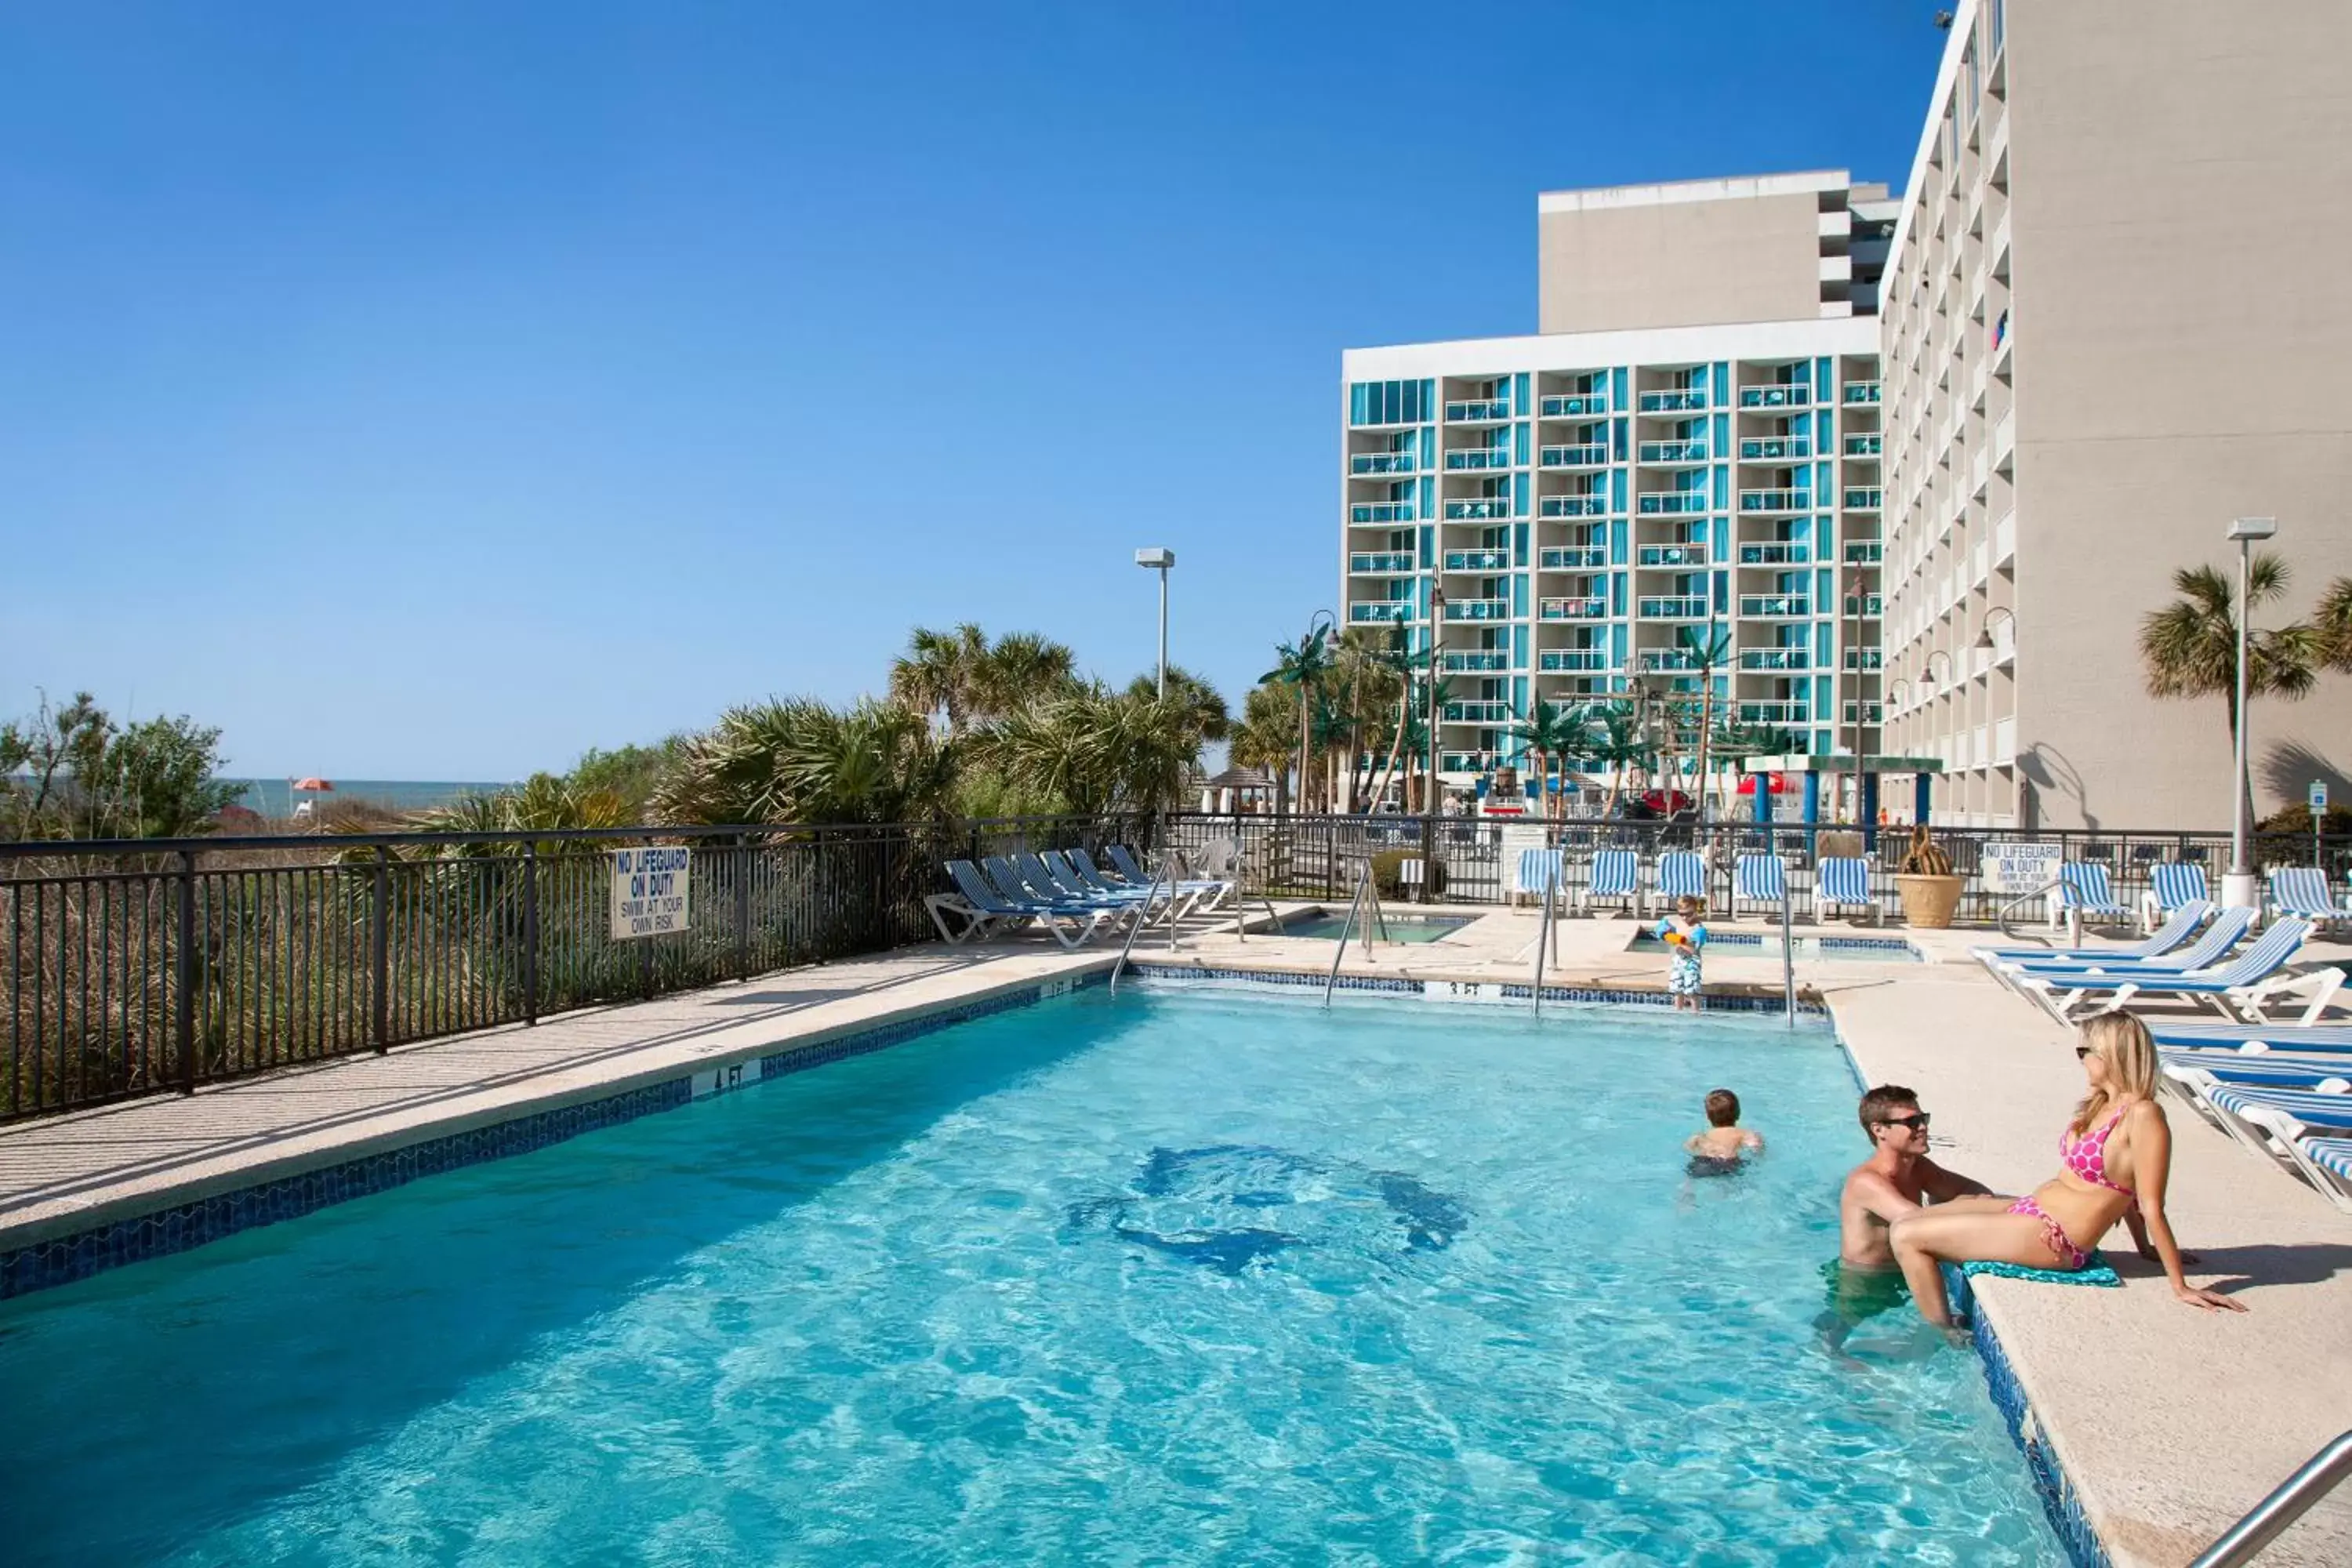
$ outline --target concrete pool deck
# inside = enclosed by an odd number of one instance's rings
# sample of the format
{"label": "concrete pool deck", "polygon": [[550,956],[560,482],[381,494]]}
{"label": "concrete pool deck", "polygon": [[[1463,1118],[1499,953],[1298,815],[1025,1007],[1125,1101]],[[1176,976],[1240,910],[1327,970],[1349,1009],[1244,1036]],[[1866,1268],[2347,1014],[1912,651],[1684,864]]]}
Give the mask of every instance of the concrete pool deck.
{"label": "concrete pool deck", "polygon": [[[404,1047],[225,1084],[190,1099],[162,1097],[0,1129],[0,1253],[217,1194],[695,1074],[1109,967],[1115,952],[1067,952],[1034,938],[961,950],[933,945]],[[1977,1298],[2031,1404],[2035,1439],[2054,1456],[2112,1563],[2181,1565],[2352,1417],[2352,1219],[2175,1105],[2174,1226],[2201,1261],[2190,1277],[2242,1296],[2250,1314],[2205,1314],[2174,1301],[2155,1266],[2119,1257],[2120,1291],[1979,1280]],[[1912,942],[1927,962],[1799,956],[1799,985],[1827,1006],[1865,1079],[1909,1083],[1936,1113],[1937,1157],[2004,1191],[2027,1190],[2052,1174],[2057,1129],[2081,1090],[2067,1032],[1965,960],[1983,933],[1895,930],[1849,934]],[[1436,943],[1381,946],[1369,960],[1351,943],[1342,973],[1485,986],[1528,984],[1534,915],[1453,907],[1443,912],[1484,916]],[[1334,954],[1329,940],[1235,933],[1192,921],[1177,953],[1153,936],[1136,954],[1151,965],[1325,975]],[[1626,950],[1634,922],[1608,918],[1563,921],[1546,986],[1659,990],[1663,960]],[[2263,1565],[2352,1563],[2352,1495],[2326,1502],[2263,1554]],[[1781,960],[1717,950],[1707,960],[1710,988],[1779,995]]]}

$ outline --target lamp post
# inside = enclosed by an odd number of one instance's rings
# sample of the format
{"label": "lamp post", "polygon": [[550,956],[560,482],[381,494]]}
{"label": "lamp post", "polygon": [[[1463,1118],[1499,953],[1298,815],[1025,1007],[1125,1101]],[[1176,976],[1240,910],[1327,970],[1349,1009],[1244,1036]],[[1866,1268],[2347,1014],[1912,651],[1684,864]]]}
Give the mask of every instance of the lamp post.
{"label": "lamp post", "polygon": [[2232,847],[2231,866],[2223,879],[2223,903],[2226,907],[2259,908],[2258,884],[2249,857],[2251,804],[2248,794],[2248,703],[2249,685],[2247,658],[2252,543],[2273,537],[2278,530],[2275,518],[2241,518],[2233,521],[2224,535],[2240,545],[2240,574],[2235,631],[2234,742]]}
{"label": "lamp post", "polygon": [[1176,563],[1172,550],[1155,547],[1137,551],[1134,557],[1137,566],[1158,571],[1160,578],[1159,641],[1157,695],[1160,700],[1165,700],[1168,660],[1168,614],[1169,572]]}
{"label": "lamp post", "polygon": [[1434,858],[1440,784],[1439,763],[1441,756],[1438,731],[1438,685],[1441,665],[1442,621],[1445,600],[1441,583],[1433,576],[1430,604],[1430,638],[1427,699],[1428,763],[1423,842],[1422,902],[1433,902]]}

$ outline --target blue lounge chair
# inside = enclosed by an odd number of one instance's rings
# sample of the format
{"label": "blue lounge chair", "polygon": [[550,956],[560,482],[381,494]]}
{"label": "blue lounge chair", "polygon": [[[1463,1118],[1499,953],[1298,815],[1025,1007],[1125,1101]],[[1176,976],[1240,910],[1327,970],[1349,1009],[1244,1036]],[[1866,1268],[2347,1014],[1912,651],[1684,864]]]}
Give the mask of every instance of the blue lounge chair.
{"label": "blue lounge chair", "polygon": [[1861,858],[1832,857],[1818,862],[1813,895],[1815,922],[1825,922],[1831,915],[1843,909],[1867,909],[1874,924],[1884,920],[1884,910],[1871,894],[1868,861]]}
{"label": "blue lounge chair", "polygon": [[2321,1184],[2321,1190],[2339,1208],[2352,1213],[2352,1137],[2303,1137],[2289,1145],[2291,1152],[2299,1156],[2307,1175]]}
{"label": "blue lounge chair", "polygon": [[1731,912],[1736,919],[1742,902],[1762,905],[1767,914],[1777,917],[1782,909],[1786,882],[1786,863],[1777,855],[1741,854],[1736,863]]}
{"label": "blue lounge chair", "polygon": [[1563,852],[1557,848],[1528,848],[1521,851],[1516,870],[1514,888],[1514,902],[1518,895],[1531,895],[1540,900],[1549,896],[1562,897],[1566,890],[1566,876]]}
{"label": "blue lounge chair", "polygon": [[2175,911],[2189,905],[2208,903],[2211,900],[2203,867],[2185,862],[2161,861],[2147,866],[2149,887],[2141,898],[2141,919],[2144,931],[2153,932],[2165,923]]}
{"label": "blue lounge chair", "polygon": [[2258,1056],[2275,1051],[2313,1055],[2352,1055],[2352,1025],[2277,1022],[2260,1025],[2195,1023],[2147,1019],[2148,1028],[2159,1049],[2175,1049],[2210,1057],[2231,1055]]}
{"label": "blue lounge chair", "polygon": [[[1112,918],[1109,911],[1101,909],[1079,910],[1059,903],[1032,898],[1013,899],[1003,892],[969,860],[947,861],[947,868],[957,888],[962,904],[954,910],[973,922],[961,938],[948,936],[951,943],[978,934],[976,916],[991,921],[990,929],[1009,929],[1032,921],[1043,926],[1063,948],[1075,950],[1092,939]],[[947,929],[938,911],[947,906],[947,894],[926,901],[945,935]]]}
{"label": "blue lounge chair", "polygon": [[2343,1173],[2336,1164],[2314,1159],[2311,1144],[2352,1142],[2352,1093],[2342,1092],[2352,1080],[2340,1078],[2326,1080],[2333,1091],[2214,1083],[2202,1089],[2202,1103],[2215,1113],[2223,1129],[2251,1150],[2279,1158],[2309,1181],[2340,1208],[2352,1213],[2352,1196],[2339,1178]]}
{"label": "blue lounge chair", "polygon": [[1970,948],[1971,955],[1989,965],[2005,962],[2052,963],[2131,961],[2160,957],[2187,944],[2214,910],[2210,903],[2191,902],[2174,911],[2159,931],[2139,942],[2110,947],[2060,948],[2042,945],[2021,946],[1983,946]]}
{"label": "blue lounge chair", "polygon": [[1669,908],[1675,900],[1686,897],[1706,900],[1708,870],[1703,856],[1688,851],[1676,851],[1659,855],[1655,868],[1656,889],[1663,908]]}
{"label": "blue lounge chair", "polygon": [[2227,1015],[2233,1009],[2250,1023],[2264,1022],[2262,1007],[2266,998],[2294,980],[2280,973],[2313,930],[2308,922],[2290,917],[2279,921],[2228,964],[2176,974],[2029,974],[2019,977],[2018,987],[2042,1001],[2062,1022],[2073,1022],[2067,1012],[2077,1003],[2092,994],[2111,994],[2116,1006],[2137,995],[2210,1002]]}
{"label": "blue lounge chair", "polygon": [[2055,978],[2078,974],[2177,974],[2204,969],[2221,962],[2251,928],[2253,910],[2235,908],[2218,911],[2211,921],[2190,945],[2173,953],[2137,959],[2118,957],[2109,953],[2089,958],[2048,957],[1998,961],[1993,967],[2002,976],[2036,975]]}
{"label": "blue lounge chair", "polygon": [[2352,1073],[2352,1066],[2340,1056],[2297,1057],[2278,1053],[2242,1057],[2234,1053],[2158,1049],[2160,1069],[2168,1081],[2194,1089],[2210,1084],[2311,1089],[2331,1079],[2341,1079]]}
{"label": "blue lounge chair", "polygon": [[1012,857],[985,857],[980,864],[983,875],[1005,898],[1016,903],[1025,899],[1047,905],[1067,915],[1099,914],[1119,921],[1135,912],[1137,906],[1124,900],[1075,896],[1060,889],[1034,854],[1021,853]]}
{"label": "blue lounge chair", "polygon": [[1590,914],[1596,900],[1607,900],[1621,902],[1639,919],[1644,912],[1639,877],[1639,853],[1631,849],[1605,849],[1597,851],[1591,861],[1587,884],[1579,898],[1579,909]]}
{"label": "blue lounge chair", "polygon": [[2050,908],[2050,922],[2053,929],[2065,925],[2069,915],[2076,915],[2087,922],[2130,923],[2136,920],[2132,910],[2116,900],[2107,867],[2098,862],[2068,861],[2062,864],[2058,899]]}
{"label": "blue lounge chair", "polygon": [[2293,915],[2328,928],[2352,921],[2352,909],[2333,903],[2324,870],[2313,867],[2276,868],[2270,874],[2270,897],[2273,915]]}
{"label": "blue lounge chair", "polygon": [[1116,887],[1089,879],[1076,865],[1074,858],[1064,851],[1047,850],[1039,852],[1037,856],[1058,886],[1075,897],[1097,900],[1113,900],[1130,903],[1157,902],[1159,895],[1147,889]]}

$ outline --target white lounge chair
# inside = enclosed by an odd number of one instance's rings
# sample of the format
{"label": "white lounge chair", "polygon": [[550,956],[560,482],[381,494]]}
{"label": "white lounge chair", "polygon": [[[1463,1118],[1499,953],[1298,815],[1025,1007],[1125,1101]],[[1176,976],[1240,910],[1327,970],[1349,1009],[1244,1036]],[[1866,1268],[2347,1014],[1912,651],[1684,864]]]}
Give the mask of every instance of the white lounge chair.
{"label": "white lounge chair", "polygon": [[2061,864],[2059,896],[2050,906],[2049,920],[2053,930],[2066,925],[2069,916],[2077,916],[2087,922],[2132,923],[2135,918],[2132,910],[2115,898],[2107,867],[2096,862],[2069,861]]}
{"label": "white lounge chair", "polygon": [[1813,895],[1815,922],[1824,922],[1832,914],[1844,909],[1868,910],[1874,924],[1883,921],[1884,910],[1871,894],[1868,860],[1859,858],[1824,858],[1818,862]]}
{"label": "white lounge chair", "polygon": [[1690,897],[1705,900],[1706,895],[1707,869],[1705,858],[1694,851],[1674,851],[1660,855],[1655,865],[1656,889],[1662,909],[1668,908],[1680,898]]}
{"label": "white lounge chair", "polygon": [[1557,848],[1534,848],[1523,849],[1515,868],[1512,893],[1514,904],[1523,896],[1533,897],[1540,903],[1548,895],[1562,898],[1566,897],[1566,879],[1563,852]]}
{"label": "white lounge chair", "polygon": [[2221,910],[2189,945],[2174,952],[2142,958],[2118,956],[2116,952],[2095,953],[2089,957],[2045,956],[1989,961],[1997,977],[2013,985],[2026,976],[2059,980],[2079,975],[2128,976],[2175,975],[2208,968],[2223,962],[2252,925],[2252,910],[2238,908]]}
{"label": "white lounge chair", "polygon": [[1972,946],[1970,954],[1991,967],[2002,963],[2095,963],[2139,961],[2161,957],[2188,944],[2214,909],[2210,903],[2189,903],[2174,911],[2160,931],[2137,942],[2107,947],[2059,948],[2042,945],[2023,946]]}
{"label": "white lounge chair", "polygon": [[1587,884],[1578,898],[1578,909],[1591,914],[1596,901],[1608,900],[1621,904],[1640,919],[1644,913],[1643,896],[1640,881],[1638,852],[1631,849],[1605,849],[1595,851],[1589,867]]}
{"label": "white lounge chair", "polygon": [[2338,1208],[2352,1212],[2352,1137],[2299,1137],[2289,1147],[2292,1153],[2299,1158],[2306,1174]]}
{"label": "white lounge chair", "polygon": [[2313,1160],[2307,1145],[2314,1141],[2352,1140],[2352,1079],[2338,1078],[2326,1080],[2322,1090],[2217,1084],[2203,1090],[2203,1101],[2216,1112],[2223,1128],[2250,1149],[2279,1159],[2313,1184],[2340,1208],[2352,1212],[2352,1196],[2336,1179],[2333,1167]]}
{"label": "white lounge chair", "polygon": [[[957,895],[935,895],[925,901],[947,940],[955,944],[982,933],[982,921],[986,921],[986,931],[1013,928],[1033,921],[1045,927],[1064,948],[1074,950],[1093,938],[1112,917],[1100,909],[1083,910],[1037,899],[1013,900],[994,887],[970,860],[947,861],[947,869],[957,885]],[[961,937],[950,933],[941,914],[944,910],[963,916],[969,924]]]}
{"label": "white lounge chair", "polygon": [[2289,916],[2277,922],[2229,963],[2179,974],[2128,973],[2025,974],[2019,977],[2018,988],[2040,999],[2063,1022],[2073,1022],[2069,1010],[2090,994],[2112,994],[2114,1005],[2122,1005],[2135,996],[2177,998],[2212,1004],[2227,1015],[2233,1009],[2249,1022],[2263,1022],[2263,1005],[2267,997],[2298,977],[2280,973],[2310,932],[2310,923]]}
{"label": "white lounge chair", "polygon": [[1731,913],[1736,918],[1743,902],[1761,906],[1769,917],[1778,918],[1783,907],[1787,867],[1779,856],[1742,854],[1736,862]]}
{"label": "white lounge chair", "polygon": [[2352,921],[2352,909],[2334,904],[2324,871],[2316,867],[2275,868],[2270,874],[2270,901],[2274,915],[2292,915],[2331,929]]}
{"label": "white lounge chair", "polygon": [[2163,861],[2147,866],[2149,886],[2141,898],[2140,910],[2143,930],[2152,932],[2163,926],[2176,910],[2189,905],[2210,903],[2210,892],[2203,867],[2191,863]]}

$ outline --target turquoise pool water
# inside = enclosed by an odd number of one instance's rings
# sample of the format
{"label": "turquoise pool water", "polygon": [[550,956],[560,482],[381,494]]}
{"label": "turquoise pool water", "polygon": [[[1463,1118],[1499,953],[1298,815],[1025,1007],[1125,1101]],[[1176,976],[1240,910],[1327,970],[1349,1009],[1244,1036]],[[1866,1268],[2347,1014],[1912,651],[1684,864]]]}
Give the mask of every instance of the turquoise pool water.
{"label": "turquoise pool water", "polygon": [[[1096,989],[0,1306],[0,1510],[11,1564],[1347,1563],[2059,1563],[2063,1559],[1969,1354],[1924,1347],[1907,1311],[1863,1331],[1860,1364],[1835,1364],[1814,1345],[1836,1176],[1861,1151],[1849,1071],[1827,1034],[1752,1020],[1560,1007],[1546,1014],[1373,1000],[1325,1012],[1282,999]],[[1738,1177],[1690,1180],[1677,1147],[1717,1083],[1737,1088],[1772,1151]]]}
{"label": "turquoise pool water", "polygon": [[[1375,940],[1413,944],[1434,942],[1472,923],[1475,917],[1409,916],[1386,915],[1384,936],[1377,926],[1374,930]],[[1348,921],[1345,913],[1297,917],[1284,923],[1282,932],[1285,936],[1336,940]],[[1360,916],[1349,941],[1364,928]]]}

